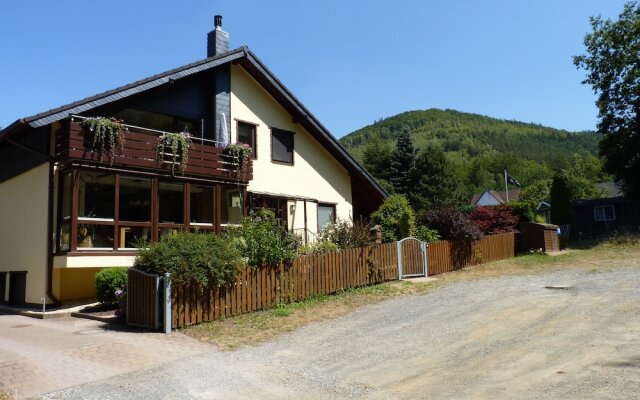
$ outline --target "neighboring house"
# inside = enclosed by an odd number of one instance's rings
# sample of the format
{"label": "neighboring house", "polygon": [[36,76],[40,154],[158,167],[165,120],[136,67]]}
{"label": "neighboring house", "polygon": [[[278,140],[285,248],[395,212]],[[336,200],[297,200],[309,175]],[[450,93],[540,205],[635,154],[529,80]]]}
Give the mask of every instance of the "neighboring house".
{"label": "neighboring house", "polygon": [[551,218],[551,206],[549,202],[545,201],[541,201],[539,205],[537,206],[536,210],[536,214],[540,215],[544,220],[545,224],[550,224]]}
{"label": "neighboring house", "polygon": [[[49,304],[95,296],[93,277],[100,268],[110,266],[132,266],[139,240],[157,241],[161,236],[180,230],[219,232],[229,225],[238,224],[251,209],[265,207],[274,211],[284,227],[310,241],[324,225],[333,220],[366,217],[379,206],[387,194],[322,125],[265,66],[247,47],[228,50],[229,35],[221,29],[221,17],[215,16],[215,28],[208,36],[208,58],[51,110],[18,120],[0,132],[0,301],[40,303],[43,297]],[[91,135],[81,128],[81,121],[90,116],[117,117],[127,123],[126,142],[112,160],[92,148]],[[170,171],[171,160],[157,154],[156,147],[163,132],[178,132],[189,130],[193,141],[184,173]],[[223,149],[229,142],[248,143],[254,149],[252,164],[243,174],[234,171],[233,162]]]}
{"label": "neighboring house", "polygon": [[604,197],[596,199],[584,200],[577,200],[572,202],[573,217],[572,220],[572,235],[581,238],[597,237],[611,234],[616,231],[629,230],[637,231],[640,226],[640,203],[627,199],[617,185],[604,183],[598,186],[604,190]]}
{"label": "neighboring house", "polygon": [[[491,190],[487,189],[482,193],[474,194],[470,204],[475,207],[482,206],[491,206],[496,205],[503,204],[514,201],[518,201],[520,193],[520,189],[514,189],[507,191],[509,192]],[[508,201],[506,200],[508,195]]]}

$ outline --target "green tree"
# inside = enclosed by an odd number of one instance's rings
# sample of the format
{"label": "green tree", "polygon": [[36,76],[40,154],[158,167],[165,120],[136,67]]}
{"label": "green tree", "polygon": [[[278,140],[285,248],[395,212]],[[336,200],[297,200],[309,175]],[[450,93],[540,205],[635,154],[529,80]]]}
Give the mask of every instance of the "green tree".
{"label": "green tree", "polygon": [[456,185],[449,165],[443,151],[438,146],[430,146],[420,151],[417,156],[413,167],[410,174],[412,185],[412,189],[407,196],[413,208],[417,211],[425,210],[429,208],[452,204],[454,200],[454,194],[456,190]]}
{"label": "green tree", "polygon": [[550,191],[551,213],[551,222],[555,224],[570,224],[572,219],[571,196],[569,179],[566,174],[560,173],[554,176]]}
{"label": "green tree", "polygon": [[550,189],[552,181],[550,180],[543,179],[534,182],[524,187],[521,192],[519,198],[520,201],[530,203],[536,207],[544,200],[549,200]]}
{"label": "green tree", "polygon": [[394,195],[387,198],[377,211],[371,214],[371,219],[373,224],[382,226],[382,231],[383,241],[386,243],[399,240],[406,237],[415,235],[416,227],[416,220],[414,212],[405,196],[401,195]]}
{"label": "green tree", "polygon": [[598,131],[604,136],[600,146],[601,155],[604,156],[604,166],[623,186],[627,195],[640,200],[640,124],[640,4],[634,1],[626,4],[618,20],[603,19],[599,16],[591,17],[590,22],[593,31],[585,36],[584,42],[587,53],[574,57],[574,65],[587,71],[587,78],[582,82],[591,85],[598,97],[596,102],[599,112]]}
{"label": "green tree", "polygon": [[411,188],[411,178],[410,174],[414,165],[416,154],[416,149],[415,149],[409,128],[405,126],[402,129],[398,138],[396,148],[392,154],[390,166],[390,180],[396,193],[407,194]]}
{"label": "green tree", "polygon": [[362,151],[362,163],[366,170],[388,191],[392,191],[393,187],[389,181],[390,175],[390,165],[393,151],[389,143],[383,141],[377,136],[373,136],[365,146]]}

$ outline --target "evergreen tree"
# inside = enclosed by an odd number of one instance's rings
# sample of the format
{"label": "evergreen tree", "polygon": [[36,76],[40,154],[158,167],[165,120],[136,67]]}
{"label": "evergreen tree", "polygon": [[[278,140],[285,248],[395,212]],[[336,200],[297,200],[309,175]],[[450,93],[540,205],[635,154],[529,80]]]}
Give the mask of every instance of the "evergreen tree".
{"label": "evergreen tree", "polygon": [[452,172],[444,153],[439,147],[433,146],[430,146],[420,151],[417,156],[410,174],[412,184],[412,188],[407,195],[412,207],[417,211],[426,210],[430,208],[451,205],[454,201],[456,186]]}
{"label": "evergreen tree", "polygon": [[390,180],[396,193],[404,194],[408,194],[411,189],[411,172],[415,162],[416,154],[416,150],[414,146],[410,131],[405,125],[402,129],[398,138],[396,148],[391,157],[390,170]]}
{"label": "evergreen tree", "polygon": [[563,173],[554,175],[550,191],[551,215],[551,222],[555,224],[570,224],[572,220],[571,195],[569,178]]}

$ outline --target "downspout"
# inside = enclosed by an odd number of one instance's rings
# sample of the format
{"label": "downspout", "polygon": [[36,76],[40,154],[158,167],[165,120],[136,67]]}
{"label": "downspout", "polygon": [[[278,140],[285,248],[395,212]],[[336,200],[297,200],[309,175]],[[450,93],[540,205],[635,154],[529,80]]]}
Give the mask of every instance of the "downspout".
{"label": "downspout", "polygon": [[48,196],[48,207],[47,230],[47,289],[46,294],[53,303],[54,306],[59,306],[61,302],[53,293],[53,245],[52,241],[53,235],[53,208],[54,186],[54,175],[55,171],[54,166],[54,159],[49,159],[49,173]]}

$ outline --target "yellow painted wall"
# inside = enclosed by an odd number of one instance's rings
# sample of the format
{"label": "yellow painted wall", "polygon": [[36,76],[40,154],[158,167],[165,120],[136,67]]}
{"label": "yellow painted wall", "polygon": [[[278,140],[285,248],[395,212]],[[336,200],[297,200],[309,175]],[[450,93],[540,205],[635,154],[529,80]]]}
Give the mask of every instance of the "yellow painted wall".
{"label": "yellow painted wall", "polygon": [[103,268],[64,268],[62,269],[54,269],[53,279],[54,278],[53,292],[59,300],[64,301],[83,299],[95,299],[96,295],[94,280],[95,274]]}
{"label": "yellow painted wall", "polygon": [[48,175],[48,163],[45,163],[6,181],[0,184],[0,271],[28,271],[26,278],[26,301],[30,303],[41,303],[40,299],[46,296],[47,229]]}
{"label": "yellow painted wall", "polygon": [[[351,181],[347,170],[301,126],[292,122],[292,116],[275,100],[240,66],[232,66],[231,75],[231,138],[235,142],[237,138],[237,120],[258,124],[257,131],[257,160],[254,160],[253,174],[254,178],[248,186],[248,191],[309,198],[324,202],[337,204],[336,210],[337,218],[350,220],[352,213]],[[294,140],[294,166],[271,163],[271,127],[296,132]],[[307,228],[316,231],[317,208],[314,203],[307,202]],[[294,229],[304,227],[304,218],[297,214],[303,210],[303,203],[297,200]],[[289,223],[294,217],[289,210]]]}

